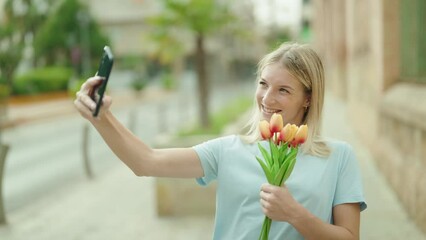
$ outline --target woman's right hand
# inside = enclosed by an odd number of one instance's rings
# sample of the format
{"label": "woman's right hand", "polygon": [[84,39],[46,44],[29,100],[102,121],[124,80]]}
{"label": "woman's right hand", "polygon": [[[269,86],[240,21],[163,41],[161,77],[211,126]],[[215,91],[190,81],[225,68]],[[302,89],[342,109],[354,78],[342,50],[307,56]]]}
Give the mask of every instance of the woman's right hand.
{"label": "woman's right hand", "polygon": [[101,119],[104,114],[108,111],[112,103],[112,100],[110,96],[106,95],[103,96],[102,106],[101,107],[99,113],[97,117],[93,117],[93,112],[95,111],[96,105],[95,101],[90,97],[91,93],[96,90],[96,87],[100,85],[104,78],[96,76],[89,78],[85,83],[83,83],[80,89],[76,94],[76,98],[74,102],[75,107],[80,113],[83,117],[89,120],[97,119]]}

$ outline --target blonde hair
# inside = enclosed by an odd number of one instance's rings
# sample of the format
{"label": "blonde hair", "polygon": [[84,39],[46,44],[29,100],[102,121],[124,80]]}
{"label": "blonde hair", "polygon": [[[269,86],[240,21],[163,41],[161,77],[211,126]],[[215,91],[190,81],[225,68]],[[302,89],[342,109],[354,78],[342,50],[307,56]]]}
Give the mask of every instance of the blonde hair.
{"label": "blonde hair", "polygon": [[[271,64],[279,63],[303,85],[307,94],[310,95],[310,105],[302,120],[302,124],[307,124],[309,129],[307,141],[302,145],[301,149],[304,153],[308,153],[317,156],[325,157],[329,155],[330,150],[320,135],[321,119],[321,115],[324,99],[324,70],[321,60],[315,51],[307,45],[303,45],[296,43],[284,43],[275,50],[266,55],[258,64],[257,75],[257,81],[265,67]],[[256,100],[252,116],[246,126],[249,128],[246,134],[241,137],[248,143],[253,143],[261,139],[258,126],[261,119],[261,113]]]}

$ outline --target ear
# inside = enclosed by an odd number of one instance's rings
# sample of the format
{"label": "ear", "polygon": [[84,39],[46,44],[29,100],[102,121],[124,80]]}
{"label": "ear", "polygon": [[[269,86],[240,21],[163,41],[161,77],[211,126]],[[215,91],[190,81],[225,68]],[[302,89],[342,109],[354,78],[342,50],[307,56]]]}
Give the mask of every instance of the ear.
{"label": "ear", "polygon": [[311,99],[311,95],[310,94],[306,96],[303,106],[306,107],[310,107]]}

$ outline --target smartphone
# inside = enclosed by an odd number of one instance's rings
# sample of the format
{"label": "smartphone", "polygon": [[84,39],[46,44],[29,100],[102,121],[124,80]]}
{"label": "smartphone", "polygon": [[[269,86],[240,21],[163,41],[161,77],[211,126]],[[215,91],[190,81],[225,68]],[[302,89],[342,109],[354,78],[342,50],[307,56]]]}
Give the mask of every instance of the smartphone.
{"label": "smartphone", "polygon": [[96,117],[98,116],[102,102],[103,97],[106,89],[109,77],[110,74],[113,66],[114,58],[111,50],[109,46],[105,46],[103,50],[103,55],[100,62],[98,70],[96,75],[102,77],[103,79],[99,86],[96,87],[91,95],[92,99],[96,102],[96,107],[93,113],[93,116]]}

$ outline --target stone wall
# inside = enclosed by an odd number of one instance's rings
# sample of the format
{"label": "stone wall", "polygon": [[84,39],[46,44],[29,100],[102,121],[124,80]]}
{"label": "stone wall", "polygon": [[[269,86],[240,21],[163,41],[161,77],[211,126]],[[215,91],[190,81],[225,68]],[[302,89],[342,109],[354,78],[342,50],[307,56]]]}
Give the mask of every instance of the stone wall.
{"label": "stone wall", "polygon": [[[421,68],[425,63],[426,47],[425,43],[426,36],[419,26],[426,7],[425,1],[417,0],[404,1],[400,0],[380,0],[376,1],[362,0],[314,0],[314,17],[313,21],[314,31],[314,45],[323,59],[326,70],[327,86],[328,92],[340,97],[341,101],[347,101],[351,122],[362,141],[366,142],[374,156],[378,166],[388,180],[410,216],[422,230],[426,232],[426,211],[424,207],[426,203],[426,125],[426,84],[404,81],[424,78],[426,70]],[[403,49],[412,49],[407,52],[417,54],[409,54]]]}
{"label": "stone wall", "polygon": [[410,217],[417,222],[422,229],[426,229],[426,211],[425,207],[426,201],[426,121],[426,105],[418,102],[426,98],[426,86],[417,86],[410,84],[401,83],[389,89],[383,97],[379,112],[380,118],[379,136],[377,144],[373,145],[372,149],[375,154],[378,165],[387,177],[391,185],[396,192]]}

